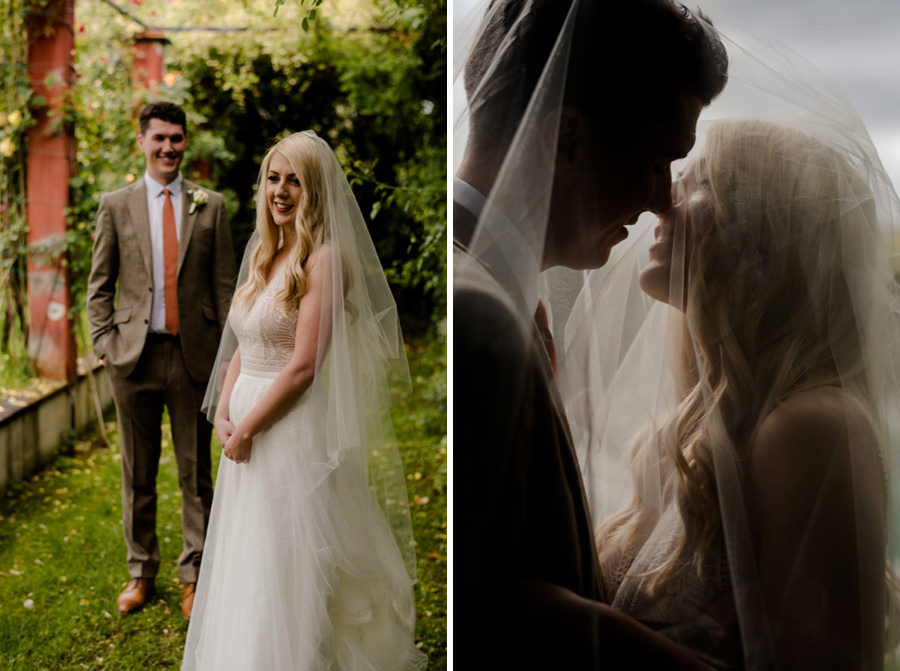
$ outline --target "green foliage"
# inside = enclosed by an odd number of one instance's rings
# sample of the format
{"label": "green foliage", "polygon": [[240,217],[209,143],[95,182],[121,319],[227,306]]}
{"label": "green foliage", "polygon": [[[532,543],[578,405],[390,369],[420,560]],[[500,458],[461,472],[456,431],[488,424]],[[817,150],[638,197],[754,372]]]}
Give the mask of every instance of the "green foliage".
{"label": "green foliage", "polygon": [[[348,173],[398,301],[407,331],[433,331],[446,312],[446,0],[295,0],[291,2],[260,0],[226,3],[217,0],[194,0],[188,2],[135,3],[128,8],[149,25],[180,26],[191,30],[167,32],[166,81],[152,97],[173,99],[187,108],[190,143],[183,167],[188,177],[225,193],[237,251],[241,251],[253,225],[254,192],[259,163],[266,149],[286,132],[312,128],[329,141]],[[77,312],[83,305],[91,259],[92,236],[99,196],[142,176],[144,159],[135,144],[137,107],[149,96],[131,91],[132,38],[140,27],[101,0],[79,0],[75,16],[76,55],[74,84],[65,98],[65,112],[55,129],[74,128],[77,152],[76,169],[70,184],[69,230],[56,253],[69,265]],[[27,47],[24,21],[29,12],[53,11],[50,0],[0,0],[0,78],[0,349],[20,357],[14,367],[29,367],[23,344],[27,339],[25,176],[25,133],[44,102],[30,90],[26,68]]]}
{"label": "green foliage", "polygon": [[423,305],[417,317],[437,321],[445,313],[446,237],[446,1],[416,2],[383,0],[378,2],[384,22],[364,39],[341,45],[332,55],[340,73],[341,86],[351,111],[343,128],[354,163],[353,172],[361,202],[367,204],[374,230],[383,233],[375,239],[381,257],[397,261],[387,265],[389,280],[401,290],[401,302],[411,312],[416,304]]}
{"label": "green foliage", "polygon": [[[115,598],[127,579],[120,519],[120,458],[113,421],[108,424],[114,447],[106,449],[96,440],[73,440],[70,456],[62,456],[49,468],[0,496],[0,671],[19,669],[120,671],[179,668],[186,629],[179,610],[180,584],[175,565],[182,546],[177,473],[168,424],[164,425],[164,443],[158,479],[158,528],[162,559],[157,584],[158,597],[139,613],[122,619],[115,612]],[[406,472],[418,555],[417,614],[416,641],[429,656],[429,670],[446,669],[446,442],[444,374],[445,343],[419,339],[409,345],[414,391],[394,413],[398,440]],[[213,444],[214,468],[221,450]]]}
{"label": "green foliage", "polygon": [[[430,331],[446,312],[446,0],[328,0],[296,0],[273,5],[271,0],[224,5],[217,0],[198,0],[187,7],[179,3],[158,6],[153,22],[169,25],[248,28],[230,33],[171,32],[166,54],[167,80],[158,95],[181,103],[189,113],[187,173],[204,165],[210,170],[206,185],[235,196],[229,199],[236,250],[241,251],[254,223],[254,188],[261,158],[270,145],[287,132],[311,128],[329,141],[351,178],[362,209],[370,218],[370,231],[395,292],[407,329]],[[103,3],[82,2],[79,64],[83,71],[78,87],[84,87],[104,66],[88,64],[86,59],[121,52],[121,70],[128,70],[129,56],[120,50],[133,26]],[[103,149],[97,137],[93,144],[101,162],[122,165],[122,157]],[[102,100],[90,99],[100,110],[114,101],[110,85],[105,83]],[[87,195],[78,199],[88,213],[92,205]],[[127,91],[125,81],[113,85]]]}
{"label": "green foliage", "polygon": [[393,417],[404,465],[418,561],[417,608],[417,637],[429,659],[429,670],[446,669],[447,523],[446,342],[441,338],[413,339],[408,346],[413,391]]}
{"label": "green foliage", "polygon": [[90,269],[95,217],[101,193],[124,186],[126,182],[132,181],[143,172],[143,157],[136,148],[132,96],[130,88],[130,44],[126,36],[110,31],[101,42],[88,49],[76,49],[75,71],[76,85],[71,89],[67,111],[69,121],[74,127],[76,147],[76,171],[70,182],[70,205],[67,211],[68,227],[65,243],[73,289],[75,310],[82,310],[84,303],[87,279]]}
{"label": "green foliage", "polygon": [[[309,0],[309,4],[306,13],[301,22],[302,29],[305,31],[309,31],[310,22],[316,19],[318,10],[317,8],[322,4],[323,0]],[[279,8],[285,4],[286,0],[275,0],[275,6],[274,15],[277,15]],[[299,0],[302,7],[307,7],[307,0]]]}
{"label": "green foliage", "polygon": [[5,17],[0,23],[0,354],[0,384],[6,386],[17,377],[27,378],[33,375],[33,368],[27,356],[25,345],[28,331],[26,254],[27,250],[26,190],[26,155],[24,149],[26,142],[27,130],[33,123],[30,107],[35,101],[29,82],[26,66],[27,44],[23,22],[26,6],[25,0],[0,0],[0,16]]}

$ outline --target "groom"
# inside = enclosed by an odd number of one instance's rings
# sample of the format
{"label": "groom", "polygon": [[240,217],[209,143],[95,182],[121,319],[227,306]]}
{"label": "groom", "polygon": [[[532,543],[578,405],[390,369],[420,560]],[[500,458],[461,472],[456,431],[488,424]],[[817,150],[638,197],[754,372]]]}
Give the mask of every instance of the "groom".
{"label": "groom", "polygon": [[[662,636],[606,606],[590,520],[569,429],[553,379],[553,349],[540,304],[522,305],[522,297],[496,291],[502,281],[492,264],[470,247],[489,193],[508,203],[516,199],[491,189],[531,97],[553,93],[536,90],[573,0],[495,0],[493,18],[481,31],[464,72],[471,118],[466,151],[454,184],[454,262],[458,272],[454,279],[454,479],[456,492],[454,508],[454,653],[460,669],[702,668],[700,664]],[[642,211],[662,212],[672,207],[670,161],[684,156],[693,145],[697,115],[725,85],[727,60],[722,43],[687,10],[667,0],[580,1],[561,108],[551,201],[540,269],[561,266],[584,269],[603,266],[623,227],[634,222]],[[575,156],[586,166],[585,194],[562,190],[560,174],[570,174]],[[525,336],[511,307],[518,304],[538,321]],[[591,221],[572,204],[592,201]],[[512,234],[498,238],[512,245],[526,236]]]}
{"label": "groom", "polygon": [[210,453],[211,426],[201,412],[201,405],[234,289],[235,263],[222,194],[204,190],[183,178],[179,170],[187,142],[185,111],[171,102],[153,102],[141,110],[137,142],[146,159],[146,175],[133,184],[103,196],[98,211],[87,300],[87,310],[94,349],[107,366],[117,410],[121,450],[123,523],[130,580],[116,602],[121,616],[137,611],[153,596],[160,557],[156,528],[156,478],[161,450],[161,427],[164,408],[168,409],[182,498],[183,549],[177,565],[183,584],[181,609],[186,620],[190,618],[212,497]]}

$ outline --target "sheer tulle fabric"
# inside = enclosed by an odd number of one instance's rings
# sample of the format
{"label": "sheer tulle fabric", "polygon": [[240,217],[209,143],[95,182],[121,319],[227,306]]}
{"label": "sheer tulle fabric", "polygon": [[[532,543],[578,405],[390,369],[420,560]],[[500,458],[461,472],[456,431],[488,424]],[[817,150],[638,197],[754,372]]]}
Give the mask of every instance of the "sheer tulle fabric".
{"label": "sheer tulle fabric", "polygon": [[[427,661],[414,644],[414,605],[415,559],[404,477],[389,415],[391,384],[409,384],[396,307],[356,201],[328,144],[306,131],[315,143],[323,183],[325,243],[332,272],[322,287],[322,312],[315,379],[296,404],[281,418],[255,438],[250,462],[240,464],[221,458],[208,536],[183,661],[183,669],[285,670],[290,669],[422,669]],[[229,410],[236,425],[262,397],[293,353],[298,306],[287,308],[278,295],[285,279],[281,268],[251,305],[233,304],[205,405],[213,418],[226,368],[238,346],[242,369],[230,396]],[[253,237],[246,250],[238,285],[246,278],[248,261],[258,241]]]}
{"label": "sheer tulle fabric", "polygon": [[[537,84],[497,78],[488,75],[514,52],[519,34],[514,23],[483,78],[496,89],[475,82],[463,93],[463,67],[480,31],[505,4],[484,2],[455,24],[455,101],[469,101],[455,112],[454,153],[459,167],[470,139],[471,113],[493,95],[524,100],[521,122],[510,122],[511,139],[476,219],[471,239],[454,258],[454,290],[481,293],[509,332],[507,351],[532,347],[535,305],[540,294],[549,311],[561,369],[549,387],[558,387],[580,463],[598,542],[603,597],[613,606],[665,633],[717,668],[894,668],[898,655],[897,571],[900,558],[900,369],[897,240],[900,207],[870,139],[851,104],[826,78],[794,53],[733,23],[711,3],[703,3],[728,50],[729,84],[702,116],[692,158],[705,155],[715,164],[715,227],[690,232],[686,215],[673,221],[665,296],[652,299],[639,285],[655,241],[656,217],[644,214],[601,269],[585,273],[556,268],[541,272],[557,155],[558,115],[567,88],[579,12],[586,3],[574,1]],[[752,449],[772,412],[813,398],[805,410],[841,434],[835,453],[825,452],[827,479],[813,449],[799,456],[809,472],[791,470],[789,446],[772,446],[768,472]],[[516,414],[536,385],[531,371],[504,371],[502,400],[491,406],[490,432],[515,436],[528,420]],[[804,518],[774,558],[758,524],[773,519],[753,487],[782,484],[791,497],[783,518]],[[503,528],[503,511],[540,503],[505,499],[475,472],[465,482],[487,502],[465,520],[498,528],[498,548],[516,530]],[[479,578],[489,574],[482,548],[459,548],[458,573]],[[536,4],[526,0],[512,16],[527,23]],[[533,559],[522,554],[503,566],[511,572]],[[584,86],[602,90],[604,82],[585,80]],[[832,620],[805,616],[818,610]],[[675,189],[676,204],[688,191]]]}
{"label": "sheer tulle fabric", "polygon": [[[570,313],[565,300],[558,300],[556,332],[562,334],[560,382],[590,501],[607,598],[613,606],[659,629],[717,668],[792,668],[785,659],[806,659],[817,668],[893,668],[897,660],[898,489],[900,449],[900,330],[896,253],[900,206],[871,141],[850,104],[819,73],[788,50],[751,35],[710,9],[711,18],[724,35],[731,65],[728,87],[701,117],[697,142],[675,191],[676,208],[667,220],[646,215],[602,270],[562,277],[583,287]],[[837,449],[799,454],[788,444],[766,462],[766,421],[778,408],[798,409],[806,399],[804,410],[841,433]],[[805,521],[777,552],[764,544],[771,515],[757,491],[773,491],[781,480],[798,495],[785,498],[784,520],[803,514]],[[663,297],[646,295],[646,270],[660,259],[660,245],[667,248]],[[791,657],[791,638],[804,641],[809,657]],[[563,294],[558,274],[545,302]],[[827,617],[798,619],[812,605]],[[690,200],[707,193],[706,210]],[[815,458],[826,459],[830,469],[816,467]],[[790,466],[810,463],[808,473]]]}

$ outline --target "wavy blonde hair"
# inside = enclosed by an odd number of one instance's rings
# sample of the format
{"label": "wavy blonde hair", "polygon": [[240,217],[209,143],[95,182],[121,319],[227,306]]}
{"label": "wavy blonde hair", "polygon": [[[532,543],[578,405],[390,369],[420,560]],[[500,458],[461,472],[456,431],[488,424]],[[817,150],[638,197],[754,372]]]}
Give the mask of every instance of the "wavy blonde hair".
{"label": "wavy blonde hair", "polygon": [[278,297],[286,308],[294,307],[307,290],[308,262],[312,253],[325,242],[324,181],[317,143],[325,143],[313,133],[307,131],[289,135],[274,145],[263,159],[259,173],[256,201],[256,230],[260,242],[252,253],[247,280],[237,291],[234,300],[240,305],[250,305],[255,301],[265,286],[281,241],[280,231],[274,222],[267,203],[265,182],[272,156],[276,152],[283,154],[288,160],[300,184],[302,191],[293,226],[297,241],[290,253],[287,263],[285,286],[280,290]]}
{"label": "wavy blonde hair", "polygon": [[[701,573],[706,562],[716,562],[723,534],[714,458],[724,443],[736,451],[737,463],[744,464],[760,424],[782,400],[803,390],[826,387],[837,389],[866,413],[865,380],[859,334],[846,272],[873,237],[875,218],[872,198],[849,164],[836,151],[791,128],[760,120],[720,122],[710,128],[704,152],[714,215],[708,231],[695,242],[688,263],[684,366],[698,377],[668,418],[639,435],[631,451],[636,495],[630,504],[600,525],[596,537],[601,560],[625,556],[638,546],[662,508],[676,502],[683,527],[680,546],[648,579],[653,592],[690,564]],[[660,462],[662,507],[643,505],[646,467]]]}

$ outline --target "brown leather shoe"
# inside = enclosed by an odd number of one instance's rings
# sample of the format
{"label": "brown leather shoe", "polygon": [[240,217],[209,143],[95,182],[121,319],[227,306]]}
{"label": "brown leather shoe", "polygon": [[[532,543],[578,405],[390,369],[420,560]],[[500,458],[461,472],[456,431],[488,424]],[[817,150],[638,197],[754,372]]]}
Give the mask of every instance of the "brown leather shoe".
{"label": "brown leather shoe", "polygon": [[182,589],[182,594],[181,609],[184,620],[189,621],[191,617],[194,600],[196,583],[184,583]]}
{"label": "brown leather shoe", "polygon": [[154,593],[154,578],[135,578],[130,580],[126,587],[119,596],[117,600],[117,611],[122,616],[130,614],[138,610],[147,603]]}

